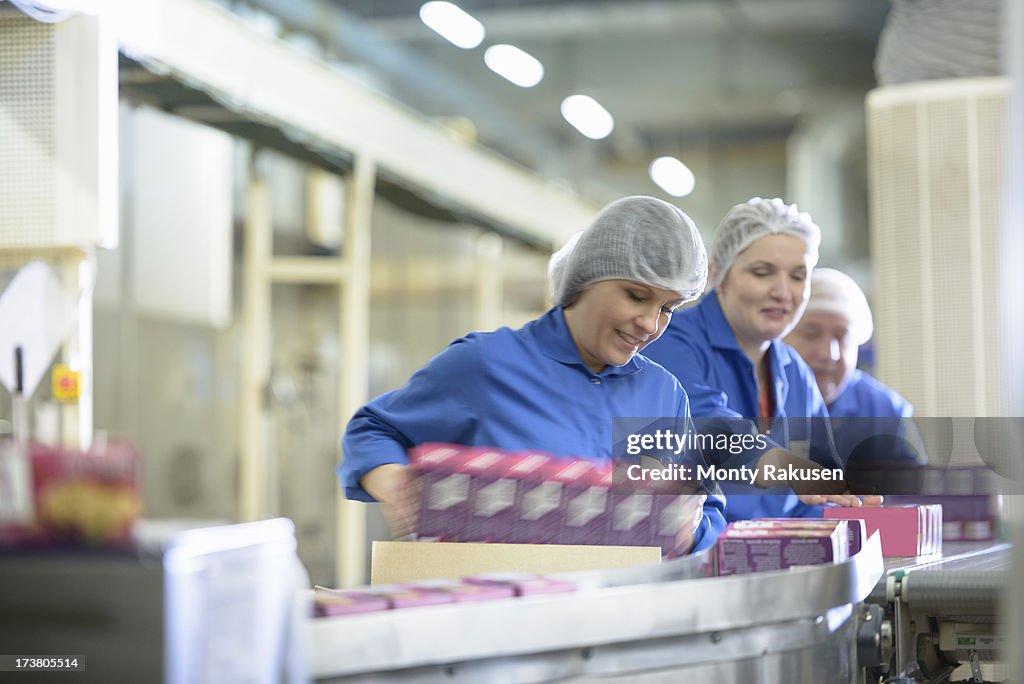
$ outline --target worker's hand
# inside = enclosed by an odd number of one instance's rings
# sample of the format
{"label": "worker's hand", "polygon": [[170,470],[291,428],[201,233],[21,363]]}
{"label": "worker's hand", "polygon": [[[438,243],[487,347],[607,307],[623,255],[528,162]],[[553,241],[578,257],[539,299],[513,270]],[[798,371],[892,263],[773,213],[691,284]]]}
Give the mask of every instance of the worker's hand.
{"label": "worker's hand", "polygon": [[867,495],[862,497],[852,494],[847,493],[845,494],[826,495],[816,494],[798,494],[798,498],[804,503],[810,505],[822,505],[828,503],[834,504],[845,507],[863,507],[861,506],[873,507],[880,506],[883,501],[883,497],[879,495]]}
{"label": "worker's hand", "polygon": [[[817,505],[828,502],[846,506],[860,506],[860,498],[849,493],[849,487],[845,480],[815,479],[811,478],[811,470],[824,472],[833,470],[782,448],[774,448],[766,452],[758,462],[758,476],[755,480],[755,484],[760,487],[769,487],[779,485],[788,485],[806,503]],[[792,469],[805,475],[793,480],[766,479],[764,465],[771,465],[781,472],[787,472]]]}
{"label": "worker's hand", "polygon": [[396,464],[385,464],[366,473],[361,480],[362,487],[380,503],[394,537],[399,538],[413,533],[416,529],[417,503],[419,499],[416,489],[418,485],[416,478],[412,477],[404,465]]}
{"label": "worker's hand", "polygon": [[689,554],[695,544],[695,535],[703,517],[703,508],[707,496],[703,494],[693,494],[685,496],[685,501],[681,513],[680,530],[676,538],[676,552],[680,555]]}

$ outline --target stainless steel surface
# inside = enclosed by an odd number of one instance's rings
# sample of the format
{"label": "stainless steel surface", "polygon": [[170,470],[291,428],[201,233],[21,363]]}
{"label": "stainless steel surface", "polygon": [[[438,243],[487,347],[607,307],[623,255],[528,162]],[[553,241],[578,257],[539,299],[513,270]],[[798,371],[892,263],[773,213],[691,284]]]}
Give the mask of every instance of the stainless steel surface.
{"label": "stainless steel surface", "polygon": [[902,570],[906,572],[941,572],[953,570],[1005,570],[1009,567],[1011,545],[995,542],[955,542],[944,544],[942,555],[916,558],[887,558],[884,563],[887,575],[894,570]]}
{"label": "stainless steel surface", "polygon": [[861,608],[861,615],[858,622],[857,641],[857,659],[860,667],[876,666],[881,664],[888,658],[884,655],[883,640],[884,613],[880,605],[866,605]]}
{"label": "stainless steel surface", "polygon": [[[614,645],[503,658],[483,658],[451,664],[439,664],[406,669],[360,673],[323,680],[334,682],[369,682],[375,684],[434,682],[440,681],[470,684],[523,684],[527,682],[558,682],[562,684],[676,684],[681,681],[703,681],[721,683],[793,684],[797,682],[857,682],[852,648],[854,624],[848,621],[829,634],[823,624],[792,630],[769,627],[759,628],[756,634],[724,635],[695,635],[691,638],[667,639],[656,642]],[[690,657],[700,653],[698,662],[680,664],[680,652]],[[737,656],[737,643],[745,654]]]}
{"label": "stainless steel surface", "polygon": [[675,562],[637,573],[639,584],[582,588],[578,593],[476,604],[442,606],[311,621],[307,632],[314,676],[339,681],[451,681],[467,672],[463,681],[543,682],[575,677],[630,677],[644,671],[655,682],[659,670],[713,675],[715,681],[813,681],[852,682],[857,677],[854,605],[866,598],[883,573],[878,536],[873,537],[858,556],[840,565],[792,568],[788,571],[743,576],[676,579],[672,576],[695,572],[700,560]]}
{"label": "stainless steel surface", "polygon": [[666,561],[655,565],[638,566],[598,571],[591,571],[557,574],[558,578],[572,581],[580,590],[613,587],[701,578],[711,576],[714,550],[714,547],[701,552]]}

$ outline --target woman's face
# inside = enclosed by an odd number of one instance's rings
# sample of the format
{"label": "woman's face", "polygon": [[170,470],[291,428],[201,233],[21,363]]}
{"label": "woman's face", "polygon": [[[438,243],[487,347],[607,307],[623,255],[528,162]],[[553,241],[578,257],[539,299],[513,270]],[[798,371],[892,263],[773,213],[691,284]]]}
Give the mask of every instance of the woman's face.
{"label": "woman's face", "polygon": [[794,235],[777,234],[759,238],[737,256],[726,277],[718,288],[718,295],[727,320],[742,345],[760,345],[785,335],[797,322],[806,304],[809,293],[810,256],[805,242]]}
{"label": "woman's face", "polygon": [[609,280],[598,282],[584,290],[564,312],[568,327],[583,361],[593,372],[600,372],[607,365],[620,366],[625,364],[641,349],[658,338],[668,324],[672,311],[683,302],[677,292],[653,287],[629,280]]}

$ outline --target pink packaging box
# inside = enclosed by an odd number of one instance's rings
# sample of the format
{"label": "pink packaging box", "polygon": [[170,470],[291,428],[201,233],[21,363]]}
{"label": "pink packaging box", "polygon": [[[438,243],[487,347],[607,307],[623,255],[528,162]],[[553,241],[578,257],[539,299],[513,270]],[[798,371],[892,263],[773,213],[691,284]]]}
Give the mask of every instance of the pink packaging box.
{"label": "pink packaging box", "polygon": [[779,570],[796,566],[844,562],[847,558],[848,532],[845,525],[838,525],[830,529],[826,527],[791,529],[782,527],[736,528],[733,523],[728,526],[717,542],[718,575],[722,576]]}
{"label": "pink packaging box", "polygon": [[[737,529],[742,529],[764,527],[772,527],[792,529],[815,529],[819,527],[831,528],[839,521],[834,519],[828,520],[821,518],[762,518],[760,519],[737,521],[733,523]],[[866,540],[864,521],[857,519],[846,520],[847,536],[847,557],[852,556],[859,552]]]}
{"label": "pink packaging box", "polygon": [[517,596],[523,596],[573,592],[577,590],[576,585],[570,582],[542,576],[518,573],[496,573],[465,578],[463,581],[468,584],[491,587],[511,587]]}
{"label": "pink packaging box", "polygon": [[358,591],[387,599],[392,609],[400,609],[441,604],[454,603],[456,599],[449,593],[423,590],[409,585],[377,585],[362,588]]}
{"label": "pink packaging box", "polygon": [[514,597],[516,593],[513,586],[496,584],[491,585],[481,584],[471,584],[458,580],[440,580],[427,580],[410,583],[409,585],[417,590],[443,592],[452,597],[455,602],[470,602],[501,599]]}
{"label": "pink packaging box", "polygon": [[516,523],[516,537],[520,543],[556,543],[562,538],[565,515],[564,493],[565,485],[559,481],[529,478],[523,481],[519,491],[517,506],[519,510],[519,517]]}
{"label": "pink packaging box", "polygon": [[314,616],[319,617],[328,617],[386,611],[391,607],[388,598],[356,590],[330,590],[318,589],[314,596]]}
{"label": "pink packaging box", "polygon": [[661,547],[663,556],[672,556],[676,555],[677,540],[683,520],[683,516],[689,496],[685,495],[655,494],[653,498],[653,509],[651,525],[651,545]]}
{"label": "pink packaging box", "polygon": [[417,533],[422,537],[435,537],[447,540],[460,541],[467,521],[471,515],[470,477],[461,471],[461,465],[470,455],[468,448],[444,444],[423,444],[409,451],[410,465],[418,490],[419,502]]}
{"label": "pink packaging box", "polygon": [[475,449],[473,454],[461,464],[461,471],[470,477],[471,517],[464,522],[468,527],[464,534],[466,540],[489,542],[512,542],[518,513],[515,506],[519,482],[508,475],[507,467],[517,462],[520,458],[514,454],[494,449]]}
{"label": "pink packaging box", "polygon": [[911,506],[890,506],[853,508],[829,506],[824,509],[824,518],[829,519],[860,519],[864,521],[866,535],[870,536],[876,531],[881,531],[881,543],[883,557],[905,557],[931,554],[941,552],[942,511],[940,506]]}
{"label": "pink packaging box", "polygon": [[999,508],[999,496],[992,494],[965,495],[895,496],[886,497],[886,503],[897,505],[911,504],[926,505],[939,505],[942,510],[942,537],[944,541],[990,540],[995,538],[998,532]]}
{"label": "pink packaging box", "polygon": [[560,482],[564,485],[565,518],[559,543],[568,544],[593,545],[607,544],[610,529],[612,513],[611,508],[612,470],[604,464],[581,461],[572,461],[552,475],[552,479]]}
{"label": "pink packaging box", "polygon": [[537,451],[526,451],[513,454],[499,464],[499,477],[511,480],[515,485],[514,498],[507,526],[499,538],[503,541],[519,543],[547,543],[557,539],[561,526],[561,486],[551,485],[544,480],[547,465],[554,459],[551,455]]}
{"label": "pink packaging box", "polygon": [[610,495],[610,505],[611,515],[608,535],[606,543],[612,545],[652,545],[655,528],[655,504],[656,496],[649,492],[639,491],[617,491],[613,489]]}

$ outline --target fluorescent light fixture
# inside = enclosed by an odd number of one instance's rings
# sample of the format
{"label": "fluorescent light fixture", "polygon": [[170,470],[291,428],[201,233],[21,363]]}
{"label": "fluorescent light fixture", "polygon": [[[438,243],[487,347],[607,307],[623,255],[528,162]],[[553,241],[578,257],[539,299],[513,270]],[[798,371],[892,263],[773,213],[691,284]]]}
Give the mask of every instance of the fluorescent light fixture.
{"label": "fluorescent light fixture", "polygon": [[596,140],[602,139],[608,136],[614,128],[614,121],[610,113],[591,97],[577,94],[565,98],[561,105],[561,112],[566,121],[587,137]]}
{"label": "fluorescent light fixture", "polygon": [[513,45],[499,44],[490,47],[485,51],[484,59],[487,66],[494,72],[520,87],[529,88],[538,84],[543,79],[544,71],[542,63],[531,55]]}
{"label": "fluorescent light fixture", "polygon": [[684,197],[690,194],[695,188],[695,177],[691,170],[677,158],[667,156],[658,158],[652,161],[649,168],[649,174],[651,179],[668,194],[677,197]]}
{"label": "fluorescent light fixture", "polygon": [[485,29],[479,21],[454,4],[443,1],[432,1],[424,3],[421,7],[419,14],[423,23],[453,44],[461,48],[468,49],[474,48],[481,44],[485,35]]}

